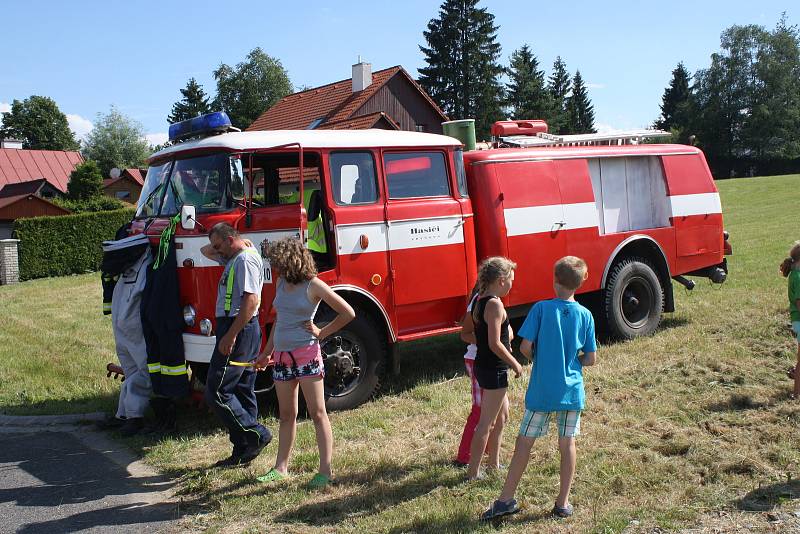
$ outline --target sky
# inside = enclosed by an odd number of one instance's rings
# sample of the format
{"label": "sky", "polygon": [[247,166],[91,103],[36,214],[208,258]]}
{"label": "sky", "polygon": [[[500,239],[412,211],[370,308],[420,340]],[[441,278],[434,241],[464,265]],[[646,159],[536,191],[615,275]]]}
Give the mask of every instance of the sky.
{"label": "sky", "polygon": [[[409,0],[332,1],[306,0],[301,2],[247,1],[120,0],[88,1],[0,0],[0,111],[9,111],[11,102],[37,95],[53,98],[80,139],[89,132],[99,113],[107,114],[112,106],[141,124],[148,140],[154,144],[166,140],[168,114],[191,76],[212,96],[216,93],[213,71],[221,64],[236,65],[257,45],[281,62],[295,88],[319,86],[351,77],[351,67],[360,57],[377,70],[401,64],[414,78],[425,64],[419,45],[425,44],[422,33],[431,19],[437,17],[441,1]],[[599,2],[584,0],[561,2],[483,0],[478,4],[494,15],[502,50],[501,63],[507,65],[510,54],[527,42],[547,75],[559,54],[572,74],[579,69],[587,85],[595,111],[596,127],[601,131],[647,127],[659,116],[662,95],[679,60],[692,72],[709,66],[711,53],[719,51],[720,33],[730,25],[758,24],[772,30],[785,10],[789,24],[800,24],[800,3],[796,0],[696,0]]]}

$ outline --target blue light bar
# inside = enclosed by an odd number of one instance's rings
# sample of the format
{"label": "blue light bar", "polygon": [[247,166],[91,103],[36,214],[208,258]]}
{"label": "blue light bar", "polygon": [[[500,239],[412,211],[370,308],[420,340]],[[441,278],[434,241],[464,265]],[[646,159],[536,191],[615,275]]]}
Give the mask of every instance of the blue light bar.
{"label": "blue light bar", "polygon": [[225,112],[215,112],[190,119],[169,125],[169,141],[179,141],[191,137],[197,137],[214,133],[219,133],[227,131],[232,128],[232,124],[228,116]]}

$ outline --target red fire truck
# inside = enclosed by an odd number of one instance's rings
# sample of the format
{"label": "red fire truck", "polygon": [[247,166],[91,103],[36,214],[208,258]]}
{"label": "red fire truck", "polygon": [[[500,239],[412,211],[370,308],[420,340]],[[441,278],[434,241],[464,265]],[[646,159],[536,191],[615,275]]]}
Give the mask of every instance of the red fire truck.
{"label": "red fire truck", "polygon": [[[664,312],[674,311],[673,278],[689,288],[693,283],[682,275],[704,276],[720,284],[726,277],[727,234],[723,232],[720,198],[701,150],[690,146],[634,143],[642,136],[550,136],[541,122],[496,124],[494,149],[464,151],[460,140],[442,135],[381,130],[233,132],[223,113],[191,120],[170,132],[175,144],[153,154],[132,229],[157,239],[172,217],[182,214],[174,236],[185,323],[185,357],[200,378],[214,348],[214,304],[221,268],[199,253],[207,242],[207,229],[224,220],[258,245],[290,235],[303,237],[315,257],[321,278],[356,309],[356,319],[322,344],[330,409],[354,408],[378,392],[382,375],[398,368],[396,347],[401,342],[458,331],[480,259],[499,254],[518,262],[515,284],[505,303],[512,317],[522,317],[534,302],[552,297],[552,265],[567,253],[585,258],[591,276],[581,289],[599,324],[621,339],[653,333]],[[265,278],[259,320],[268,329],[273,319],[274,275],[265,259]],[[318,321],[323,322],[331,311],[320,308]]]}

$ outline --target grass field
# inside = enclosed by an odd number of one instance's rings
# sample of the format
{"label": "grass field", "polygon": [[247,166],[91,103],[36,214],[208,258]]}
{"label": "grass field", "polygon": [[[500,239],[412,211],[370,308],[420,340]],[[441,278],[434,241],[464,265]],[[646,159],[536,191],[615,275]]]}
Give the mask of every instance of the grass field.
{"label": "grass field", "polygon": [[[601,347],[597,366],[586,370],[587,406],[578,445],[578,468],[572,500],[577,509],[574,518],[558,523],[546,517],[558,488],[558,458],[554,436],[539,441],[517,496],[524,511],[498,526],[502,532],[620,532],[634,519],[642,527],[676,528],[689,524],[704,511],[723,509],[765,510],[800,496],[800,452],[796,441],[800,404],[787,399],[790,385],[784,374],[795,352],[788,328],[785,280],[776,271],[791,242],[800,237],[795,215],[800,175],[720,181],[725,221],[734,249],[729,280],[720,288],[700,280],[691,294],[676,286],[676,308],[653,337]],[[179,478],[185,529],[219,532],[492,532],[494,527],[477,523],[477,516],[499,492],[503,477],[494,475],[478,483],[465,483],[463,471],[450,467],[468,408],[469,384],[462,371],[462,345],[452,336],[405,345],[403,375],[389,383],[387,394],[357,410],[331,414],[335,440],[334,468],[340,484],[328,491],[318,494],[304,489],[317,467],[313,425],[301,420],[291,470],[296,476],[283,485],[263,486],[254,480],[273,465],[275,444],[247,469],[214,471],[207,467],[230,452],[227,438],[211,419],[188,411],[181,417],[182,435],[158,441],[141,438],[130,441],[152,465]],[[109,321],[99,314],[99,281],[96,274],[0,287],[0,405],[5,413],[75,412],[110,406],[116,385],[99,372],[113,354]],[[519,379],[510,388],[512,414],[504,438],[504,461],[510,458],[527,380]],[[275,418],[265,417],[265,423],[276,430]]]}

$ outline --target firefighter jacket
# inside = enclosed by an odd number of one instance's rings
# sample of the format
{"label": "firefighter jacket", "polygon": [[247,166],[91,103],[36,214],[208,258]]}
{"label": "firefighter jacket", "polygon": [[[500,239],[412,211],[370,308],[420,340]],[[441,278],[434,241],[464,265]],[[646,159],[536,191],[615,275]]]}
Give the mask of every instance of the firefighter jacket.
{"label": "firefighter jacket", "polygon": [[112,311],[112,321],[116,350],[125,378],[121,385],[117,414],[117,418],[142,418],[149,403],[152,390],[147,361],[147,352],[140,313],[142,292],[144,291],[148,266],[152,260],[149,246],[135,263],[121,274],[113,292]]}
{"label": "firefighter jacket", "polygon": [[187,366],[184,355],[184,348],[182,334],[184,323],[180,303],[175,250],[175,242],[170,242],[167,254],[156,270],[153,263],[147,268],[147,278],[141,302],[141,315],[143,331],[147,349],[147,358],[148,368],[154,394],[158,396],[178,398],[189,394],[189,388]]}
{"label": "firefighter jacket", "polygon": [[138,261],[149,246],[148,237],[142,234],[127,237],[127,224],[117,230],[117,239],[103,242],[103,256],[101,264],[101,280],[103,291],[103,315],[112,314],[112,303],[114,288],[120,275]]}

